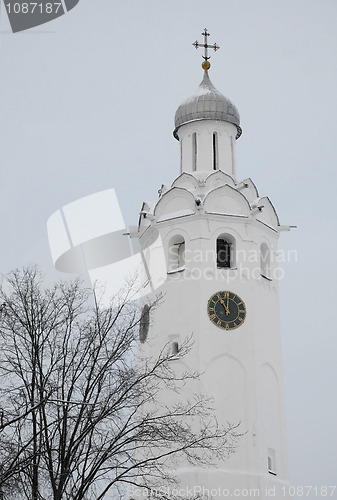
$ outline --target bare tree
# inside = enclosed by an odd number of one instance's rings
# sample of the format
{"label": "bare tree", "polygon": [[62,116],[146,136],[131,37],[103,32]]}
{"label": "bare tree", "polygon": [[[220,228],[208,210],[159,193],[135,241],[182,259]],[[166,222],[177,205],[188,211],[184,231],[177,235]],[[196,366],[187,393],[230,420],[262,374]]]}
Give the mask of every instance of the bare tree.
{"label": "bare tree", "polygon": [[[6,305],[1,309],[0,332],[1,353],[0,358],[0,490],[7,498],[38,500],[89,499],[100,500],[116,491],[121,499],[127,485],[150,490],[175,481],[168,471],[174,467],[175,461],[185,460],[193,464],[209,464],[218,459],[224,459],[234,450],[238,435],[235,424],[221,429],[212,415],[211,401],[197,394],[192,401],[184,401],[182,389],[198,374],[188,373],[177,375],[172,368],[172,353],[164,347],[155,359],[137,360],[137,337],[140,318],[138,305],[132,300],[132,286],[120,294],[110,308],[101,308],[90,290],[85,290],[79,282],[65,283],[61,282],[48,289],[43,286],[42,277],[36,268],[27,268],[22,271],[14,271],[5,279],[0,292],[0,301]],[[162,390],[175,392],[175,404],[163,404]],[[181,347],[179,356],[184,356],[190,349],[191,343],[188,339]],[[154,302],[150,308],[159,306]],[[197,419],[198,425],[192,425]]]}

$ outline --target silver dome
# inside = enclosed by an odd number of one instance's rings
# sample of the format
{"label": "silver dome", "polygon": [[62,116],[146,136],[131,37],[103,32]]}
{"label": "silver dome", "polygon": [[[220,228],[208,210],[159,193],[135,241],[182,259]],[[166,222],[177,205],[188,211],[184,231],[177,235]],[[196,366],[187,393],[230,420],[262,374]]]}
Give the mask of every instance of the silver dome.
{"label": "silver dome", "polygon": [[207,72],[205,72],[204,77],[195,94],[193,95],[178,107],[175,116],[175,129],[173,133],[174,137],[179,140],[177,133],[178,129],[184,124],[201,120],[215,120],[229,122],[236,126],[237,130],[236,138],[239,138],[242,133],[240,125],[240,117],[237,108],[225,97],[216,89],[210,80]]}

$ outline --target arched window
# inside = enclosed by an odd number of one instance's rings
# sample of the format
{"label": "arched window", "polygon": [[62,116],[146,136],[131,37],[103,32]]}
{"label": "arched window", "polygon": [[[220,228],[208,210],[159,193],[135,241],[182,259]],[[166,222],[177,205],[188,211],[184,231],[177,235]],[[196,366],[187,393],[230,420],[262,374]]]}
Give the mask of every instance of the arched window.
{"label": "arched window", "polygon": [[172,345],[172,354],[174,355],[178,355],[179,351],[179,346],[178,342],[173,342]]}
{"label": "arched window", "polygon": [[168,250],[168,272],[173,272],[179,270],[183,270],[185,266],[185,241],[182,235],[176,235],[170,239]]}
{"label": "arched window", "polygon": [[218,135],[215,131],[213,134],[213,170],[217,170],[219,168],[218,165]]}
{"label": "arched window", "polygon": [[192,170],[195,171],[197,170],[197,135],[198,134],[194,133],[192,135]]}
{"label": "arched window", "polygon": [[268,450],[268,472],[273,475],[277,475],[276,471],[275,456],[275,450],[270,448]]}
{"label": "arched window", "polygon": [[150,322],[150,308],[148,304],[145,304],[142,310],[140,319],[139,328],[139,336],[140,342],[144,343],[146,340],[149,328]]}
{"label": "arched window", "polygon": [[263,242],[260,247],[260,270],[261,276],[266,277],[264,278],[270,279],[270,252],[268,247],[266,243]]}
{"label": "arched window", "polygon": [[221,234],[217,239],[216,245],[217,263],[217,268],[229,268],[234,267],[235,263],[235,242],[234,238],[230,235],[226,234]]}

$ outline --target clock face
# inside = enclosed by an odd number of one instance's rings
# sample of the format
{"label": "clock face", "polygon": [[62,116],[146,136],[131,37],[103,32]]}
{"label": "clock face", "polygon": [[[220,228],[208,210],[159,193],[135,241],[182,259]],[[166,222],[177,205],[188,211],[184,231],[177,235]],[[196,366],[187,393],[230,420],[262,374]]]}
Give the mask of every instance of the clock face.
{"label": "clock face", "polygon": [[150,310],[149,305],[145,304],[142,310],[141,315],[139,326],[139,338],[142,343],[144,343],[147,337],[148,332],[149,328],[150,318]]}
{"label": "clock face", "polygon": [[232,330],[237,328],[244,322],[246,315],[246,308],[242,299],[237,295],[229,291],[220,291],[211,296],[208,302],[207,311],[210,319],[217,327],[227,330]]}

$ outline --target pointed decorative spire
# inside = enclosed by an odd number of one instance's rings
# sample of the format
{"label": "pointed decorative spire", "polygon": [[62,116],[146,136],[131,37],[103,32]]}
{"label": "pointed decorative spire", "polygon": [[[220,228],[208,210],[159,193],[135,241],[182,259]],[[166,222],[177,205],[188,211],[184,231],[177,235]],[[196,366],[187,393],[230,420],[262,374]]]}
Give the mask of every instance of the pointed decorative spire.
{"label": "pointed decorative spire", "polygon": [[202,34],[204,37],[204,42],[205,43],[201,44],[197,41],[195,41],[192,45],[197,49],[198,47],[202,47],[205,49],[203,57],[204,61],[202,64],[202,67],[206,73],[209,70],[211,65],[209,61],[210,57],[208,54],[208,50],[209,48],[214,50],[215,51],[221,48],[215,43],[213,45],[209,45],[207,42],[207,37],[210,36],[210,32],[209,34],[206,28],[205,28],[203,33]]}

